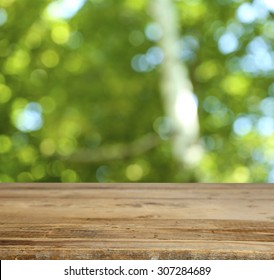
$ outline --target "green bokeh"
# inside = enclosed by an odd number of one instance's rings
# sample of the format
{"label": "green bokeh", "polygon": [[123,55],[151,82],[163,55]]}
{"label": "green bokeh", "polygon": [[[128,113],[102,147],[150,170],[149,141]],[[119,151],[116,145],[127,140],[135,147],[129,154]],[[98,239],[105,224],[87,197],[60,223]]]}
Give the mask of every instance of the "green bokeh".
{"label": "green bokeh", "polygon": [[[53,1],[2,0],[0,4],[0,114],[0,182],[33,181],[64,182],[264,182],[273,180],[271,173],[274,155],[273,134],[270,127],[265,133],[265,126],[272,123],[274,115],[273,99],[274,93],[273,68],[248,71],[241,66],[254,39],[264,40],[273,61],[274,17],[269,10],[265,16],[248,23],[241,22],[236,16],[239,6],[250,1],[233,0],[205,1],[174,1],[180,20],[180,32],[183,44],[182,63],[186,63],[199,103],[200,138],[205,152],[201,161],[195,168],[185,168],[173,158],[171,137],[159,135],[158,128],[165,115],[159,88],[161,78],[159,67],[143,72],[136,72],[132,67],[132,60],[136,55],[145,53],[156,44],[145,36],[146,28],[152,21],[147,11],[147,0],[87,0],[81,9],[70,19],[52,19],[46,9]],[[217,45],[225,32],[237,33],[238,48],[228,53],[222,53]],[[236,120],[242,117],[243,123],[239,133],[235,132]],[[244,126],[250,124],[250,128]]]}

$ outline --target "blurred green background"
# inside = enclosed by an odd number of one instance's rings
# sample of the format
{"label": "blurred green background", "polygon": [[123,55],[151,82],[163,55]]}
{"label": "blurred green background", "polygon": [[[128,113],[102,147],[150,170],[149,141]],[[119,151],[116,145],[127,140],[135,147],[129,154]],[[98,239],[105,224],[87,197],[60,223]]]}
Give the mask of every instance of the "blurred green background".
{"label": "blurred green background", "polygon": [[82,0],[76,1],[62,0],[58,1],[0,0],[0,182],[29,182],[33,181],[64,182],[274,182],[274,53],[273,49],[274,29],[274,0],[243,1],[239,0],[169,0],[178,16],[178,29],[180,50],[178,60],[187,70],[198,103],[199,137],[196,143],[200,148],[196,163],[187,165],[174,156],[172,121],[167,115],[161,92],[161,65],[165,60],[165,53],[158,44],[165,35],[160,25],[151,15],[148,0]]}

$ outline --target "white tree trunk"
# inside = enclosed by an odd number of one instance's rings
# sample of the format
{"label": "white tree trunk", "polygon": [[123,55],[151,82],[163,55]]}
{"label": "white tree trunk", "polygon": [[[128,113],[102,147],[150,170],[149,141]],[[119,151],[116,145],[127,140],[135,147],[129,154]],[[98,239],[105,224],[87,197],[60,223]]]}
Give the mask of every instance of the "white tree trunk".
{"label": "white tree trunk", "polygon": [[159,41],[159,45],[164,53],[164,60],[161,65],[162,75],[161,83],[160,87],[167,116],[171,119],[174,133],[173,138],[174,156],[186,166],[192,166],[198,163],[202,154],[202,148],[198,143],[199,131],[199,127],[197,111],[197,99],[193,92],[193,88],[190,80],[188,76],[188,72],[184,64],[179,58],[180,54],[179,33],[179,23],[175,8],[172,0],[150,0],[150,12],[153,19],[161,28],[163,35]]}

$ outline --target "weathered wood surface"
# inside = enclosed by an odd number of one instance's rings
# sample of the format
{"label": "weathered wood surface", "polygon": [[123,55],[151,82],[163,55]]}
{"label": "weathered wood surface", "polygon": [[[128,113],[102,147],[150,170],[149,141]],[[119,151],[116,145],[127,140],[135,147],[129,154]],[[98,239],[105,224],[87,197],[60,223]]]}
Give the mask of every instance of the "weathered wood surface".
{"label": "weathered wood surface", "polygon": [[0,259],[274,259],[274,186],[269,184],[251,184],[247,185],[239,184],[81,184],[54,184],[50,183],[32,184],[0,184]]}

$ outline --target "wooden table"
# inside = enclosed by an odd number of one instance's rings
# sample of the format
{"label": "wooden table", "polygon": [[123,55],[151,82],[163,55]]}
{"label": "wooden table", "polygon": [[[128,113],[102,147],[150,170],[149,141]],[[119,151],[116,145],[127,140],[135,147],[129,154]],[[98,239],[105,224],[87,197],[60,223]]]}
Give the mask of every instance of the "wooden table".
{"label": "wooden table", "polygon": [[266,184],[94,184],[89,183],[81,184],[42,183],[34,184],[22,183],[24,184],[0,184],[0,259],[274,259],[274,185]]}

